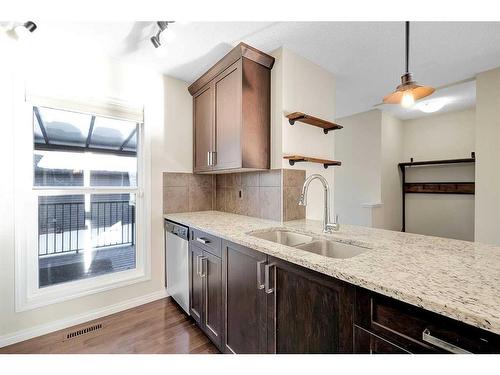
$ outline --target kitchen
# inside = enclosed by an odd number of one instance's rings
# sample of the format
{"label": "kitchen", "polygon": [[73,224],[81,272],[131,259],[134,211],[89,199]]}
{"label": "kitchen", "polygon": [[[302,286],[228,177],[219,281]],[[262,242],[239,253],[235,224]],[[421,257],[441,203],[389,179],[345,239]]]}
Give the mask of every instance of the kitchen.
{"label": "kitchen", "polygon": [[[497,174],[500,67],[499,22],[434,22],[412,21],[372,22],[192,22],[168,21],[100,22],[34,21],[1,22],[0,47],[13,58],[2,61],[1,78],[9,89],[2,90],[6,145],[1,151],[8,178],[2,184],[2,195],[9,197],[2,226],[3,266],[0,353],[283,354],[500,354],[500,239],[497,224],[500,217],[500,181]],[[55,40],[70,40],[66,51]],[[34,64],[31,56],[48,56]]]}

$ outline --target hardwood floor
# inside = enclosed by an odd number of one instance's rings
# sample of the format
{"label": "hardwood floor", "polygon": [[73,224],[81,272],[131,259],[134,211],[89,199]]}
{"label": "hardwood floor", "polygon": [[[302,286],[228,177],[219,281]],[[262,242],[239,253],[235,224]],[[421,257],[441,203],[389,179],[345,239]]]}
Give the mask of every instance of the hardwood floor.
{"label": "hardwood floor", "polygon": [[[173,300],[169,297],[89,322],[22,342],[9,346],[0,349],[0,354],[11,353],[21,353],[32,354],[36,353],[57,354],[102,353],[143,354],[150,353],[185,354],[218,353],[217,349],[195,324],[177,305]],[[102,324],[102,328],[67,340],[67,334],[97,324]]]}

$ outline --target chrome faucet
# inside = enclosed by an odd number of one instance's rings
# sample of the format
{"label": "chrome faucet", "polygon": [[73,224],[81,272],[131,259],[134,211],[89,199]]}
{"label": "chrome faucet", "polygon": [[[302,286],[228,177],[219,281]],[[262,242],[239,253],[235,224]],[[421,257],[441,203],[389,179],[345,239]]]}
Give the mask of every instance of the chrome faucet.
{"label": "chrome faucet", "polygon": [[305,181],[303,185],[301,193],[298,204],[302,206],[307,206],[307,196],[309,185],[312,181],[316,179],[320,180],[323,185],[324,189],[324,208],[323,231],[325,233],[331,233],[340,229],[340,225],[338,221],[338,214],[334,223],[330,223],[330,190],[329,185],[327,181],[322,175],[316,174],[311,174]]}

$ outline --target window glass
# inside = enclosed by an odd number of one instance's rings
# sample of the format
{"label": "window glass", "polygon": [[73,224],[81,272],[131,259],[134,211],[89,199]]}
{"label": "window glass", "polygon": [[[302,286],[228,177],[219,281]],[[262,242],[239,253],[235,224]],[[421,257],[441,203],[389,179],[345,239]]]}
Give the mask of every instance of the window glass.
{"label": "window glass", "polygon": [[111,119],[72,112],[38,107],[34,107],[33,111],[34,171],[34,185],[52,187],[76,186],[83,187],[137,187],[137,138],[138,124],[128,121]]}
{"label": "window glass", "polygon": [[38,248],[39,288],[57,284],[136,268],[136,223],[135,194],[80,194],[74,195],[40,196],[38,200]]}

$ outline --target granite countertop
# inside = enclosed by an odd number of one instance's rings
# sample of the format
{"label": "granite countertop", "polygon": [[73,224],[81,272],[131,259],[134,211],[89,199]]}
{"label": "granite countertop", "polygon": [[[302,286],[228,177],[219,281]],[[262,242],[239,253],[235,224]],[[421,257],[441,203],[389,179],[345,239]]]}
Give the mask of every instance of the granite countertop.
{"label": "granite countertop", "polygon": [[[290,221],[283,223],[215,211],[191,212],[190,213],[168,214],[165,218],[202,230],[222,238],[345,281],[353,284],[466,323],[500,334],[500,247],[471,242],[347,225],[341,225],[340,231],[330,235],[323,235],[321,221],[303,220]],[[269,229],[278,227],[285,228],[326,238],[368,247],[368,251],[349,259],[334,259],[264,240],[248,235],[250,231]]]}

